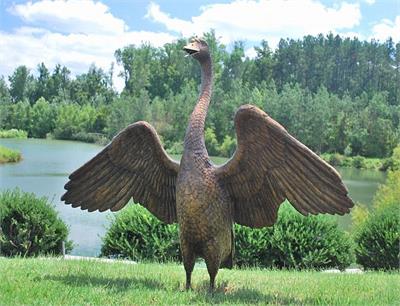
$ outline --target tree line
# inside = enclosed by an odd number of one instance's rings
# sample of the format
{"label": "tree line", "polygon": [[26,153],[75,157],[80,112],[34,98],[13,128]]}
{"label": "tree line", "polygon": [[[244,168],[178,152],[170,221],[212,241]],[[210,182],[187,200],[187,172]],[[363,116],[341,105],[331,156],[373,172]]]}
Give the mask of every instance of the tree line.
{"label": "tree line", "polygon": [[[298,40],[282,39],[274,52],[264,40],[255,49],[257,55],[253,58],[245,57],[245,42],[235,42],[230,50],[217,39],[214,32],[204,34],[212,53],[214,68],[214,90],[206,125],[206,145],[211,155],[229,156],[235,150],[235,139],[233,121],[235,111],[242,104],[249,103],[257,105],[286,127],[289,132],[318,153],[335,152],[351,156],[356,155],[379,157],[390,156],[393,149],[400,140],[400,43],[395,44],[390,38],[386,42],[373,41],[363,41],[332,35],[306,36]],[[119,49],[115,53],[116,62],[123,68],[119,76],[123,78],[125,85],[121,93],[115,92],[113,84],[113,65],[107,72],[92,65],[87,72],[74,78],[67,67],[57,65],[52,72],[43,63],[39,64],[35,75],[24,66],[17,67],[6,82],[4,76],[0,78],[0,129],[16,128],[26,130],[30,137],[45,137],[50,135],[59,139],[76,139],[86,141],[109,139],[129,124],[138,120],[145,120],[154,125],[169,153],[180,153],[187,121],[197,99],[200,81],[200,70],[196,61],[184,58],[182,47],[188,42],[185,38],[158,48],[147,45],[136,46],[132,45]]]}

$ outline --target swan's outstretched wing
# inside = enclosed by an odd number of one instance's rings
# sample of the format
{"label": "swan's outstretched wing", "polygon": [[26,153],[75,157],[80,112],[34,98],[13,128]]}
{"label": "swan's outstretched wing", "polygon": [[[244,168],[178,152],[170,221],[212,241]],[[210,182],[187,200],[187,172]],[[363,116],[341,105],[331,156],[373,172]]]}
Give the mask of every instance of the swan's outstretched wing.
{"label": "swan's outstretched wing", "polygon": [[119,133],[108,146],[92,159],[69,176],[70,180],[65,186],[66,192],[62,197],[66,204],[70,204],[74,207],[80,207],[89,211],[104,211],[108,209],[116,211],[124,207],[131,198],[136,202],[140,203],[161,220],[167,223],[176,222],[175,182],[179,168],[179,164],[170,159],[162,147],[156,132],[151,125],[146,122],[136,122]]}
{"label": "swan's outstretched wing", "polygon": [[347,190],[336,170],[321,159],[308,148],[293,137],[280,125],[261,110],[254,106],[244,105],[236,113],[235,122],[238,144],[235,154],[228,162],[215,170],[220,183],[225,189],[234,203],[234,222],[252,227],[260,227],[274,224],[276,220],[279,206],[286,198],[303,215],[322,213],[341,214],[347,213],[354,204],[347,194]]}

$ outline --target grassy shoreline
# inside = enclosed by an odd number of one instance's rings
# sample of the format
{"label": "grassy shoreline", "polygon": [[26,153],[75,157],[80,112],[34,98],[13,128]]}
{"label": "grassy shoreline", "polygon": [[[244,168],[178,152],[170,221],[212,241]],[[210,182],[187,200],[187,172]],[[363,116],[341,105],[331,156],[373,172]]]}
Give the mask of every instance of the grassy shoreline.
{"label": "grassy shoreline", "polygon": [[22,158],[22,156],[20,152],[16,150],[11,149],[3,146],[0,146],[0,164],[8,163],[19,162]]}
{"label": "grassy shoreline", "polygon": [[0,138],[13,138],[24,139],[28,138],[28,134],[26,131],[22,130],[15,129],[5,130],[1,130],[0,128]]}
{"label": "grassy shoreline", "polygon": [[[323,153],[319,156],[334,167],[344,167],[371,170],[387,171],[390,166],[389,164],[390,158],[375,158],[359,156],[347,156],[337,153]],[[47,137],[51,139],[80,141],[86,143],[92,143],[103,146],[109,143],[110,140],[102,134],[96,133],[79,133],[67,139],[59,138],[55,138],[53,134],[48,134]],[[26,131],[14,129],[9,130],[0,130],[0,138],[13,138],[26,139],[28,135]],[[218,161],[218,164],[225,162],[230,157],[213,156],[213,158]],[[182,155],[180,154],[169,154],[172,155]]]}
{"label": "grassy shoreline", "polygon": [[129,265],[122,263],[105,263],[86,261],[72,261],[57,259],[28,259],[16,258],[12,259],[0,258],[0,274],[3,280],[0,284],[0,300],[2,305],[15,305],[24,304],[47,305],[52,304],[75,305],[89,304],[94,305],[199,304],[271,304],[344,305],[388,305],[399,303],[400,273],[369,272],[362,274],[325,273],[312,271],[302,272],[252,269],[240,270],[220,270],[217,279],[217,288],[214,294],[208,293],[208,277],[207,270],[203,268],[195,268],[193,275],[193,290],[187,292],[183,290],[185,275],[182,265],[146,263]]}
{"label": "grassy shoreline", "polygon": [[360,156],[347,156],[336,153],[324,153],[320,155],[321,158],[330,164],[335,167],[355,168],[359,169],[372,170],[377,170],[384,171],[388,170],[388,166],[386,164],[389,158],[375,158]]}

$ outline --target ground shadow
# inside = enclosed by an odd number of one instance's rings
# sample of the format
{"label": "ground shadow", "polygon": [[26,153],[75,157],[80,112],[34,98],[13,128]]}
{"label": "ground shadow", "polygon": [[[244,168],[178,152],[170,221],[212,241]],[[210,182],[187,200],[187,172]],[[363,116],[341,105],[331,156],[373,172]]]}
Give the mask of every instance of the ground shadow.
{"label": "ground shadow", "polygon": [[266,294],[251,288],[234,288],[227,282],[223,282],[218,284],[214,292],[209,292],[209,282],[207,280],[193,290],[197,295],[192,299],[192,303],[197,303],[202,300],[208,303],[217,304],[225,302],[231,304],[274,304],[287,305],[289,304],[294,305],[315,304],[317,301],[310,299],[304,299],[300,300],[295,298],[286,296],[281,294]]}
{"label": "ground shadow", "polygon": [[[290,304],[294,305],[315,304],[316,300],[306,299],[301,300],[287,296],[281,293],[263,293],[255,289],[249,288],[237,288],[225,281],[217,283],[216,289],[212,292],[209,291],[209,282],[205,281],[195,286],[191,291],[192,295],[191,299],[191,303],[196,304],[204,302],[214,304],[222,303],[235,304],[281,304],[285,305]],[[136,289],[144,288],[152,290],[160,290],[171,291],[171,288],[167,288],[162,282],[148,277],[121,277],[111,278],[80,274],[71,274],[65,276],[47,275],[46,279],[63,283],[66,285],[80,287],[84,286],[91,287],[101,287],[113,292],[121,292]],[[180,291],[184,294],[183,284],[178,284],[172,289]]]}
{"label": "ground shadow", "polygon": [[165,287],[162,282],[153,279],[148,277],[121,277],[113,278],[101,277],[97,277],[90,275],[71,274],[64,276],[54,276],[56,275],[47,276],[46,278],[53,281],[58,281],[64,283],[65,285],[72,286],[80,287],[85,286],[91,287],[96,286],[105,288],[111,291],[122,292],[131,289],[139,288],[154,289],[154,290],[165,289]]}

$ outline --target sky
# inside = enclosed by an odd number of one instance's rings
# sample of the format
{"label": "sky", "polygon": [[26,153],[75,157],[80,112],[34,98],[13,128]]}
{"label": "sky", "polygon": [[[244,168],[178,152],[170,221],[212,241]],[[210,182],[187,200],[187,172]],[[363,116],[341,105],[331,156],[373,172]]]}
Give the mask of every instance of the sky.
{"label": "sky", "polygon": [[[254,46],[260,45],[261,40],[267,40],[271,48],[275,48],[281,38],[290,38],[297,39],[309,34],[330,33],[367,40],[375,39],[382,42],[391,36],[395,42],[400,42],[400,0],[252,0],[180,0],[176,1],[156,0],[151,1],[139,0],[40,0],[36,1],[16,0],[0,0],[0,74],[7,78],[18,65],[26,65],[35,75],[37,66],[42,61],[51,71],[57,63],[67,66],[74,76],[86,72],[92,63],[108,72],[114,59],[114,51],[130,44],[139,45],[145,42],[157,47],[180,38],[204,33],[214,28],[217,38],[229,48],[234,41],[241,40],[245,42],[247,56],[251,57],[255,56]],[[122,67],[115,65],[114,86],[119,92],[123,86],[123,79],[117,76]]]}

